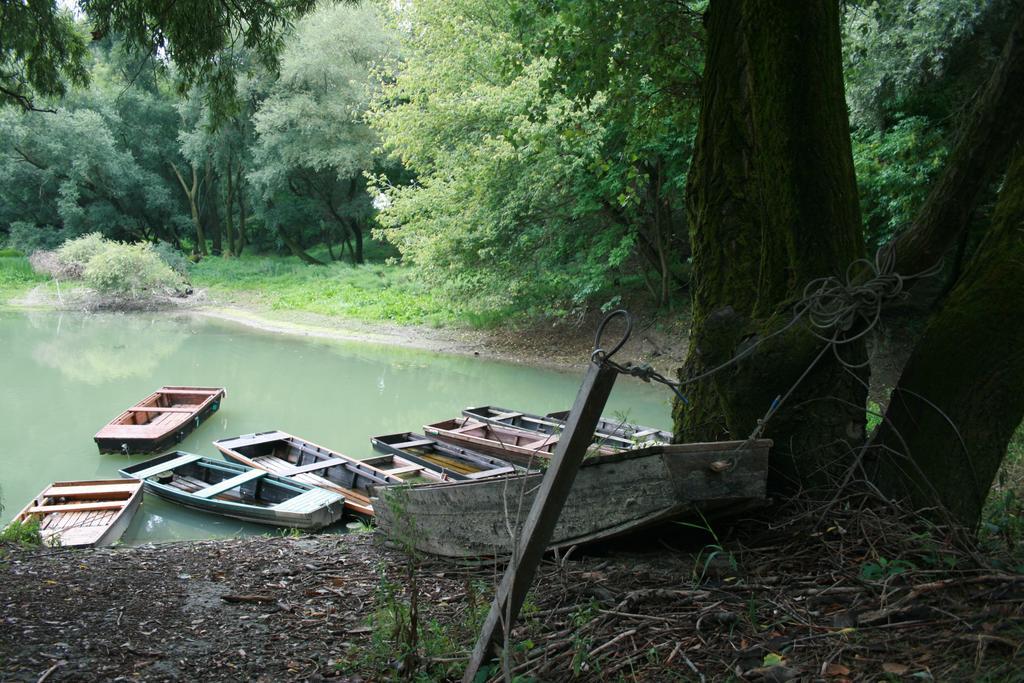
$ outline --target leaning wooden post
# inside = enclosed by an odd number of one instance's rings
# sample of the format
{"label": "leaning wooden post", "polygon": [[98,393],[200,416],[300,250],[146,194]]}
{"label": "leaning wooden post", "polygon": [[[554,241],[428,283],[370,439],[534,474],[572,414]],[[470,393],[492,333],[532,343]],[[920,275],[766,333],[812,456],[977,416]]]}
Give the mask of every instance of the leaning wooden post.
{"label": "leaning wooden post", "polygon": [[[604,362],[610,354],[595,350],[551,463],[545,475],[523,526],[522,531],[479,636],[463,679],[463,683],[472,683],[481,667],[492,658],[495,645],[504,638],[503,619],[508,618],[505,628],[511,629],[532,583],[541,559],[551,539],[557,522],[578,470],[593,440],[595,430],[619,372]],[[622,310],[608,316],[598,329],[598,340],[607,321],[616,314],[626,315],[628,338],[629,317]],[[612,351],[622,347],[625,337]]]}

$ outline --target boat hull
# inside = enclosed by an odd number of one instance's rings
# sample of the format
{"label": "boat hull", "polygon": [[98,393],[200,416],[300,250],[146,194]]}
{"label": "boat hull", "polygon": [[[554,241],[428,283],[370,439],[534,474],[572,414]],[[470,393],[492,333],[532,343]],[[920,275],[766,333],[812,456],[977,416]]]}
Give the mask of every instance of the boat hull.
{"label": "boat hull", "polygon": [[297,529],[318,529],[340,520],[344,513],[345,500],[342,495],[232,462],[220,461],[178,451],[120,469],[121,476],[142,479],[147,493],[196,510],[253,523]]}
{"label": "boat hull", "polygon": [[[101,429],[93,438],[100,452],[118,452],[126,455],[150,453],[166,450],[181,441],[218,410],[226,392],[223,388],[191,387],[163,387],[119,415]],[[173,399],[161,398],[168,396],[171,392],[192,396],[198,396],[202,399],[194,403],[174,404]],[[173,412],[161,414],[158,405],[162,402],[171,404]],[[138,415],[156,416],[147,422],[135,423],[141,419]],[[157,424],[157,418],[164,421]]]}
{"label": "boat hull", "polygon": [[[764,498],[770,440],[752,442],[726,442],[710,444],[663,445],[590,459],[580,468],[548,547],[556,548],[619,537],[649,525],[697,513],[744,506]],[[376,504],[378,527],[386,534],[421,551],[440,556],[463,558],[508,556],[512,551],[513,535],[520,533],[544,474],[527,474],[493,480],[379,489]]]}
{"label": "boat hull", "polygon": [[143,498],[143,484],[138,481],[120,480],[69,481],[53,483],[30,502],[13,520],[24,522],[36,517],[40,524],[40,534],[45,544],[63,547],[103,547],[115,543],[130,524]]}

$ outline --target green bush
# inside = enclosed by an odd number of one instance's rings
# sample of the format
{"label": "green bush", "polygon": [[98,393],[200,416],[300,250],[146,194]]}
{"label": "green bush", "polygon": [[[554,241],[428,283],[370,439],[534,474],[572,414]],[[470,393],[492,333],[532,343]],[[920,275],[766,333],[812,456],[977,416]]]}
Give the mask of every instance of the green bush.
{"label": "green bush", "polygon": [[77,278],[82,277],[88,264],[93,257],[106,250],[111,243],[98,232],[93,232],[65,242],[56,250],[56,256],[64,277]]}
{"label": "green bush", "polygon": [[187,282],[189,275],[190,262],[181,251],[168,242],[160,241],[154,247],[155,252],[163,262],[167,265],[184,280]]}
{"label": "green bush", "polygon": [[24,522],[13,521],[0,532],[0,543],[14,543],[23,546],[34,547],[42,545],[42,540],[40,532],[40,521],[34,517]]}
{"label": "green bush", "polygon": [[86,284],[101,294],[117,299],[137,301],[151,295],[178,289],[182,286],[182,278],[163,261],[150,243],[130,244],[115,242],[107,242],[102,251],[91,256],[84,270],[83,277]]}
{"label": "green bush", "polygon": [[12,248],[0,248],[0,258],[9,257],[21,257],[25,255],[22,252],[16,249]]}

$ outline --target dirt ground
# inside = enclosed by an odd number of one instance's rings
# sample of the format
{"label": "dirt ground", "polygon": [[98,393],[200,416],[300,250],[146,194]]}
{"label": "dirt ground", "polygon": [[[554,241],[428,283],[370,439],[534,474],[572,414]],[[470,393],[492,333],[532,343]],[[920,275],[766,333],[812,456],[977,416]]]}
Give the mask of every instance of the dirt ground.
{"label": "dirt ground", "polygon": [[[1024,575],[1004,571],[959,549],[936,530],[903,528],[875,510],[849,503],[827,511],[774,509],[768,515],[719,527],[716,535],[694,534],[678,526],[656,535],[546,561],[510,641],[509,671],[521,681],[722,681],[1024,680]],[[0,599],[4,619],[0,634],[0,679],[7,681],[216,681],[417,680],[454,680],[459,676],[498,575],[493,565],[470,567],[423,559],[414,564],[371,534],[288,537],[275,536],[101,550],[5,550],[0,566]],[[418,609],[418,658],[402,657],[410,630],[400,628],[414,592]]]}

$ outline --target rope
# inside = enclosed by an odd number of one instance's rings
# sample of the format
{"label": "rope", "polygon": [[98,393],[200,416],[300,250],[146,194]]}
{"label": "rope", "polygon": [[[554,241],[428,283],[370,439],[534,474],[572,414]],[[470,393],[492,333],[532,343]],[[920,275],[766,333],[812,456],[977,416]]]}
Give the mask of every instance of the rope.
{"label": "rope", "polygon": [[[907,277],[894,272],[896,257],[894,250],[882,248],[877,251],[873,260],[857,259],[848,266],[843,277],[830,276],[813,279],[805,287],[801,297],[793,306],[793,318],[779,329],[758,340],[722,364],[682,381],[673,381],[663,376],[648,364],[618,363],[610,359],[628,340],[632,330],[632,319],[627,311],[620,309],[607,314],[597,328],[591,361],[612,368],[620,373],[638,378],[645,382],[657,382],[670,388],[684,405],[690,405],[682,391],[684,386],[707,378],[749,356],[760,345],[786,332],[802,320],[806,320],[811,333],[826,344],[786,393],[775,397],[750,438],[755,438],[830,348],[839,362],[848,368],[855,369],[863,364],[853,364],[839,356],[838,347],[852,343],[870,333],[878,325],[884,305],[904,296],[908,283],[935,275],[941,270],[941,261],[925,271]],[[614,317],[625,317],[626,329],[623,337],[607,353],[601,348],[601,340],[608,324]]]}

